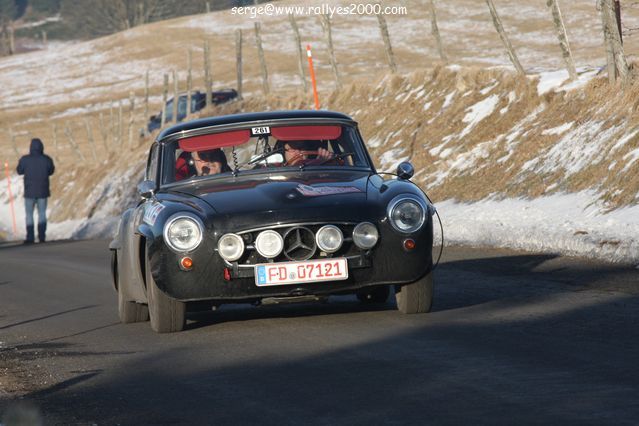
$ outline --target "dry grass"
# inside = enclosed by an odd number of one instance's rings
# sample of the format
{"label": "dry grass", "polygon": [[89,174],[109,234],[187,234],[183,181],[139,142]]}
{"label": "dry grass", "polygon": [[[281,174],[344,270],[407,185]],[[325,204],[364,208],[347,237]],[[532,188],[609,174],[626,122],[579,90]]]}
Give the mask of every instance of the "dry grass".
{"label": "dry grass", "polygon": [[[408,0],[409,17],[387,17],[400,74],[388,76],[384,54],[374,17],[335,17],[333,31],[344,88],[336,92],[323,35],[316,17],[298,18],[304,44],[312,43],[323,107],[351,114],[360,124],[363,135],[369,141],[384,142],[370,150],[378,160],[390,149],[405,150],[397,155],[409,158],[422,173],[415,178],[436,199],[478,200],[487,197],[534,197],[559,191],[598,190],[611,207],[635,204],[639,185],[639,173],[622,172],[625,162],[623,156],[639,146],[639,134],[628,141],[620,150],[609,152],[615,141],[638,125],[637,118],[639,82],[622,92],[599,77],[580,90],[538,96],[536,81],[485,65],[507,62],[484,3],[473,0],[455,0],[455,7],[439,7],[439,21],[449,57],[465,66],[455,70],[439,63],[429,31],[427,10],[419,0]],[[206,17],[211,19],[211,27],[187,28],[190,17],[156,23],[93,41],[74,58],[56,58],[77,60],[58,77],[68,82],[81,77],[86,81],[81,90],[93,89],[86,98],[61,83],[52,94],[63,101],[52,104],[44,97],[40,103],[9,108],[0,107],[0,126],[6,135],[11,127],[21,155],[27,152],[30,137],[41,136],[59,168],[52,182],[54,200],[52,220],[87,217],[96,209],[95,201],[87,203],[99,182],[134,168],[140,171],[152,138],[137,138],[148,117],[142,117],[143,78],[141,74],[130,81],[100,78],[100,66],[126,71],[133,66],[151,70],[151,114],[159,111],[163,72],[176,69],[184,81],[187,50],[193,50],[194,86],[202,87],[202,46],[205,38],[212,44],[214,88],[235,86],[235,63],[234,28],[244,29],[244,100],[204,111],[202,116],[271,109],[308,109],[312,103],[311,95],[301,92],[295,48],[286,16],[261,19],[272,91],[270,96],[263,96],[251,20],[220,11]],[[530,0],[514,3],[500,0],[495,2],[525,67],[540,66],[558,69],[562,64],[545,4]],[[618,125],[619,129],[603,147],[602,159],[568,176],[564,169],[522,171],[523,164],[547,154],[564,135],[544,135],[544,131],[574,121],[573,129],[602,121],[600,132]],[[581,0],[562,4],[577,64],[601,64],[604,60],[598,35],[599,18],[591,0]],[[492,113],[460,139],[469,108],[493,94],[500,97]],[[117,116],[117,101],[123,101],[124,125],[122,145],[116,145],[111,116]],[[131,148],[128,141],[128,98],[130,89],[137,95]],[[46,61],[28,69],[0,67],[0,74],[18,71],[30,76],[46,75]],[[80,161],[63,132],[69,125],[87,161]],[[86,116],[90,121],[99,160],[94,162],[83,121]],[[628,38],[624,47],[631,56],[637,51],[639,38]],[[1,152],[14,156],[8,136],[0,139]],[[106,124],[106,141],[99,126],[98,113]],[[53,144],[53,126],[57,125],[58,151]],[[476,158],[471,167],[459,167],[475,154]],[[625,17],[629,26],[638,19],[630,14]],[[527,123],[525,119],[538,109],[539,113]],[[349,34],[372,34],[360,39]],[[104,58],[96,64],[95,55]],[[575,140],[576,145],[590,140]],[[448,148],[449,156],[441,155]]]}
{"label": "dry grass", "polygon": [[[376,139],[387,142],[371,149],[372,157],[379,159],[388,149],[402,149],[421,173],[415,178],[435,200],[452,199],[474,201],[489,197],[536,197],[560,191],[569,192],[594,189],[600,192],[603,200],[612,208],[635,203],[639,187],[639,178],[633,172],[619,173],[625,164],[624,155],[639,146],[639,136],[632,137],[626,145],[614,152],[610,149],[622,135],[638,125],[637,119],[627,113],[634,101],[637,87],[628,88],[621,97],[599,80],[594,80],[583,90],[537,96],[537,82],[519,78],[506,71],[466,69],[457,72],[441,66],[432,70],[403,75],[389,75],[372,82],[357,80],[329,96],[329,109],[347,112],[358,121],[364,137],[369,142]],[[125,158],[110,153],[107,161],[98,165],[74,165],[54,181],[54,193],[64,194],[53,213],[56,220],[89,216],[98,200],[92,192],[99,182],[109,176],[120,175],[132,167],[140,171],[151,139],[146,139],[127,153]],[[570,175],[561,167],[570,167],[570,162],[551,170],[524,170],[524,164],[547,154],[564,135],[545,135],[543,131],[574,121],[573,130],[581,125],[586,128],[594,121],[602,123],[599,133],[618,126],[619,131],[602,145],[601,159]],[[288,96],[257,96],[204,111],[202,117],[250,111],[302,108],[309,101],[304,94],[295,93]],[[500,97],[494,111],[463,138],[457,137],[467,125],[463,120],[471,107],[492,94]],[[482,146],[488,147],[471,167],[460,167],[457,160]],[[451,154],[444,158],[430,151],[451,136]],[[420,90],[429,94],[418,99],[410,94]],[[516,144],[509,147],[508,136],[516,135]],[[136,182],[130,182],[130,199],[135,199],[133,188]],[[450,103],[444,108],[445,98],[455,92]],[[583,139],[570,142],[576,144],[586,144],[592,141]],[[429,110],[423,111],[426,100],[433,102]],[[514,100],[509,104],[508,93],[514,93]],[[507,161],[496,160],[510,154]],[[508,108],[502,115],[501,108]]]}

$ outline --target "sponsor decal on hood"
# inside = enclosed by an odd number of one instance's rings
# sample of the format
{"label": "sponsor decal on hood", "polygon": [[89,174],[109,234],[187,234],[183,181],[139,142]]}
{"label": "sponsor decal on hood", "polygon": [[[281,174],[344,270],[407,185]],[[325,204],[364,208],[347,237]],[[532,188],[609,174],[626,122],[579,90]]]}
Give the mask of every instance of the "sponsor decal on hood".
{"label": "sponsor decal on hood", "polygon": [[359,188],[352,186],[312,186],[300,184],[295,189],[304,196],[311,197],[340,194],[351,193],[356,193],[363,192]]}

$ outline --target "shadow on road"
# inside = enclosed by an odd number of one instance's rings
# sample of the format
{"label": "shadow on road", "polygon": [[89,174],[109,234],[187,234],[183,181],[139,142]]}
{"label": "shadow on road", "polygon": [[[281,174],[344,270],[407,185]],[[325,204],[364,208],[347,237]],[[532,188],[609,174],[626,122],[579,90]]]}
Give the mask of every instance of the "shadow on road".
{"label": "shadow on road", "polygon": [[0,327],[0,330],[3,330],[25,324],[44,320],[50,318],[75,312],[94,308],[99,305],[87,305],[80,307],[63,311],[57,313],[35,318],[23,321],[18,322]]}
{"label": "shadow on road", "polygon": [[327,315],[335,315],[347,313],[369,312],[395,310],[395,306],[389,303],[363,304],[355,300],[354,296],[338,296],[330,298],[328,303],[301,303],[276,305],[252,306],[248,304],[234,305],[224,305],[215,311],[189,312],[186,330],[194,330],[200,328],[212,326],[228,322],[249,321],[264,319],[289,318],[291,319]]}
{"label": "shadow on road", "polygon": [[209,313],[191,315],[187,332],[153,337],[156,346],[135,357],[122,358],[123,362],[91,373],[79,372],[76,377],[26,396],[40,405],[49,423],[68,422],[119,424],[389,424],[633,424],[639,416],[639,368],[639,296],[636,292],[639,271],[626,267],[587,262],[565,263],[555,256],[523,255],[447,261],[436,272],[436,295],[433,312],[427,315],[400,315],[391,303],[367,307],[351,299],[338,297],[333,304],[272,306],[258,308],[232,307]]}

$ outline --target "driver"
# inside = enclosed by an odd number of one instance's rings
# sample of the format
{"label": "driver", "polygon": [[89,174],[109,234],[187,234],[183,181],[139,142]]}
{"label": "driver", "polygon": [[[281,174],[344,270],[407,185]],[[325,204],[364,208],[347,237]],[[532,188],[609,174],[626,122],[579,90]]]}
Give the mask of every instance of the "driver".
{"label": "driver", "polygon": [[300,141],[278,141],[278,144],[282,146],[284,151],[285,165],[311,165],[315,163],[320,163],[332,158],[333,154],[327,149],[323,147],[321,141],[312,141],[302,140]]}

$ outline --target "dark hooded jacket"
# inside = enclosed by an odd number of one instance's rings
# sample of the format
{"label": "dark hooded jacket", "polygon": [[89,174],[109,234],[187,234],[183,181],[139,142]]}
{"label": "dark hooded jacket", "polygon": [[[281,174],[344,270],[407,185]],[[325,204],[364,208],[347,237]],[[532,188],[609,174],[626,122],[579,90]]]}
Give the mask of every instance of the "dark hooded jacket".
{"label": "dark hooded jacket", "polygon": [[24,198],[46,198],[50,196],[49,176],[54,173],[54,164],[51,158],[43,153],[44,148],[41,140],[36,138],[31,140],[30,150],[30,154],[20,158],[17,168],[17,173],[24,176]]}

